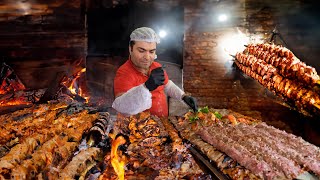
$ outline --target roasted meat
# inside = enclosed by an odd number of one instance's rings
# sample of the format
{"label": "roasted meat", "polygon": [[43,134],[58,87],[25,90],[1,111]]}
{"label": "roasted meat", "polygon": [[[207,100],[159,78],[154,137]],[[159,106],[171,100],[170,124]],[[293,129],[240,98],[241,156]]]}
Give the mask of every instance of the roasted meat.
{"label": "roasted meat", "polygon": [[[205,113],[205,118],[198,118],[195,122],[192,118],[198,115],[189,113],[183,118],[172,120],[176,127],[181,129],[184,136],[199,147],[203,152],[207,154],[209,158],[216,162],[217,166],[220,168],[231,177],[237,180],[235,173],[241,177],[246,177],[266,179],[293,179],[304,173],[308,170],[320,176],[320,149],[298,137],[280,130],[261,122],[238,116],[237,114],[221,115],[218,121],[209,118],[209,114],[218,110],[210,109],[209,113]],[[242,166],[236,166],[234,163],[235,161],[240,164]],[[226,158],[223,154],[229,155],[230,158]],[[205,122],[211,120],[215,123],[211,123]],[[222,165],[227,162],[228,165]],[[208,146],[210,143],[213,147]]]}
{"label": "roasted meat", "polygon": [[[125,177],[134,177],[138,178],[139,172],[143,171],[147,171],[151,172],[150,175],[142,179],[182,179],[186,177],[199,177],[204,174],[196,163],[178,135],[178,133],[167,119],[161,119],[147,112],[143,112],[136,115],[125,118],[117,119],[123,122],[127,122],[127,127],[125,127],[116,121],[116,126],[121,125],[124,130],[121,132],[129,132],[125,135],[129,137],[129,143],[127,149],[128,161],[127,165],[128,169]],[[104,177],[108,177],[105,173]]]}
{"label": "roasted meat", "polygon": [[77,177],[75,176],[80,176],[83,171],[86,170],[87,166],[89,166],[94,163],[94,161],[98,158],[101,151],[99,148],[92,147],[90,148],[82,151],[74,157],[72,159],[70,163],[63,169],[61,171],[59,175],[59,178],[62,179],[74,179]]}
{"label": "roasted meat", "polygon": [[57,179],[59,174],[56,170],[64,168],[68,163],[73,154],[86,131],[92,127],[94,121],[99,122],[97,120],[108,116],[98,113],[89,113],[89,110],[85,106],[75,108],[71,105],[67,106],[63,103],[57,103],[59,104],[36,105],[34,107],[15,112],[11,118],[7,115],[0,116],[1,121],[5,124],[0,131],[2,135],[0,138],[0,143],[14,138],[19,139],[18,144],[12,147],[4,156],[0,158],[0,177],[8,179],[12,178],[15,179],[32,179],[41,177],[46,178]]}
{"label": "roasted meat", "polygon": [[319,80],[317,73],[308,66],[302,66],[298,68],[294,68],[298,64],[304,64],[294,56],[288,49],[268,44],[259,44],[257,45],[248,45],[247,49],[244,52],[236,54],[236,60],[235,64],[247,75],[257,80],[261,84],[268,89],[284,99],[289,105],[303,113],[307,112],[307,115],[313,114],[319,111],[320,103],[320,95],[312,88]]}
{"label": "roasted meat", "polygon": [[248,53],[266,62],[267,63],[272,65],[278,69],[280,74],[285,77],[293,80],[297,79],[304,84],[308,86],[310,85],[312,86],[318,82],[320,78],[316,71],[313,67],[307,65],[303,62],[298,59],[289,49],[277,45],[265,43],[259,44],[249,44],[243,53]]}

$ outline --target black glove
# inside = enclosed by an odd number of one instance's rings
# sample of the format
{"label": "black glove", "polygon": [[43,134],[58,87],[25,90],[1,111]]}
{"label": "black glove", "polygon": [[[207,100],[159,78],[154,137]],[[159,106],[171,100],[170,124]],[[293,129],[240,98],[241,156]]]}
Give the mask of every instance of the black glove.
{"label": "black glove", "polygon": [[152,91],[154,90],[159,86],[164,84],[165,79],[164,74],[164,69],[163,71],[162,67],[158,67],[158,68],[152,70],[148,80],[145,82],[145,86],[150,90],[148,91]]}
{"label": "black glove", "polygon": [[198,106],[196,101],[195,98],[194,98],[190,96],[185,96],[182,98],[185,103],[191,108],[192,108],[194,112],[197,112],[198,110]]}

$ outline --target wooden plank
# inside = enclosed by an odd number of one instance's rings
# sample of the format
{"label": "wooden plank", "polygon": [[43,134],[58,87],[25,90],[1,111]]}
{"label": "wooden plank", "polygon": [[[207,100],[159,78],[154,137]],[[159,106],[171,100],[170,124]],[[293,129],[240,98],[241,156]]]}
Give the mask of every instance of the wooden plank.
{"label": "wooden plank", "polygon": [[39,103],[46,103],[51,100],[57,95],[60,85],[60,83],[63,77],[66,76],[66,72],[64,71],[58,71],[55,76],[51,81],[50,85],[49,86],[43,95],[38,102]]}
{"label": "wooden plank", "polygon": [[60,33],[62,34],[37,35],[39,34],[31,35],[26,35],[22,33],[21,34],[11,35],[0,35],[0,48],[9,48],[9,47],[14,49],[21,48],[26,48],[31,47],[40,48],[44,46],[47,48],[65,48],[80,47],[78,48],[84,47],[85,42],[84,35],[85,34],[70,34],[66,33],[64,34]]}
{"label": "wooden plank", "polygon": [[[17,58],[22,57],[26,59],[33,59],[44,60],[62,58],[64,59],[69,57],[74,57],[78,58],[84,56],[85,56],[85,51],[83,47],[77,47],[65,48],[61,47],[57,48],[49,48],[43,47],[45,48],[38,47],[35,47],[31,48],[21,48],[17,49],[13,48],[1,48],[0,50],[0,54],[2,54],[2,56],[13,58]],[[43,46],[47,46],[44,43]]]}

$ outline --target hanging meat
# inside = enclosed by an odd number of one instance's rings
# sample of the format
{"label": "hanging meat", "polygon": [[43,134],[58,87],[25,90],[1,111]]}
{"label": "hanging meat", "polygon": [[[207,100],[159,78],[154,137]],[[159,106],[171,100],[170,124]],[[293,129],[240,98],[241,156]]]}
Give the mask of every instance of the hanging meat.
{"label": "hanging meat", "polygon": [[245,50],[236,54],[236,59],[235,64],[247,75],[255,79],[261,84],[268,89],[284,99],[288,104],[303,113],[309,115],[319,112],[320,106],[320,95],[312,88],[319,83],[319,77],[315,69],[301,62],[289,49],[271,44],[249,44]]}
{"label": "hanging meat", "polygon": [[248,53],[266,62],[267,63],[272,65],[277,68],[282,76],[290,79],[297,80],[305,85],[309,86],[313,86],[319,82],[320,78],[316,71],[313,67],[307,65],[303,62],[298,59],[288,48],[282,47],[278,45],[265,43],[259,44],[249,44],[243,53]]}

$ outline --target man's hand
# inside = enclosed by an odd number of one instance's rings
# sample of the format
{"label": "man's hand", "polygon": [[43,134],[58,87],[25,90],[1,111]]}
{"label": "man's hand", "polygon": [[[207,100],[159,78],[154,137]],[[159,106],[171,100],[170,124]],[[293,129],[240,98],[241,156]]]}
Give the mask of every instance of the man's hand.
{"label": "man's hand", "polygon": [[191,108],[192,108],[194,112],[197,112],[198,110],[198,106],[196,101],[195,98],[194,98],[190,96],[185,96],[182,98],[185,103]]}
{"label": "man's hand", "polygon": [[145,82],[145,86],[150,90],[148,91],[152,91],[154,90],[159,86],[164,84],[165,79],[164,75],[164,71],[163,71],[162,67],[158,67],[158,68],[152,70],[148,80]]}

